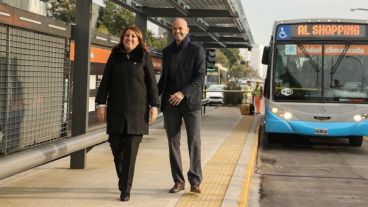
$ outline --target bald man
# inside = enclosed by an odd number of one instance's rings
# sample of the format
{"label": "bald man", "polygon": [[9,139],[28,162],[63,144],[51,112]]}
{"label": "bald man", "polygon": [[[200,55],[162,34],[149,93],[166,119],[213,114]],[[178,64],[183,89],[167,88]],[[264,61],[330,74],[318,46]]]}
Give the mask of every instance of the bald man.
{"label": "bald man", "polygon": [[182,119],[185,122],[190,161],[190,168],[187,174],[191,187],[190,191],[196,193],[201,193],[200,186],[202,179],[201,156],[201,141],[200,132],[201,110],[202,88],[205,77],[205,53],[202,47],[194,44],[190,41],[189,34],[189,29],[186,21],[182,18],[176,18],[172,25],[172,34],[175,40],[163,50],[162,74],[158,84],[159,92],[162,96],[161,100],[162,102],[161,109],[164,115],[165,127],[168,140],[171,170],[174,186],[168,191],[171,193],[177,193],[185,189],[185,181],[182,168],[180,145]]}

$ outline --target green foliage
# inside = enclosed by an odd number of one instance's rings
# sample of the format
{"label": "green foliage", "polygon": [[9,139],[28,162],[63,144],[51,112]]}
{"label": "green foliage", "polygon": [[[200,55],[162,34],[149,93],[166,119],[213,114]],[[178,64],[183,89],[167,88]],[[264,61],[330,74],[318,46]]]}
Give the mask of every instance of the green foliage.
{"label": "green foliage", "polygon": [[[104,0],[105,8],[101,7],[99,11],[99,16],[97,20],[96,27],[96,31],[106,34],[114,35],[119,37],[121,35],[121,31],[128,26],[134,25],[135,17],[133,13],[128,10],[123,8],[108,0]],[[75,11],[76,7],[75,0],[50,0],[52,7],[48,10],[52,17],[69,23],[75,23]],[[159,50],[163,48],[168,44],[166,38],[155,38],[152,33],[153,32],[148,31],[146,35],[147,39],[147,44],[150,48]]]}
{"label": "green foliage", "polygon": [[236,78],[242,77],[246,70],[246,66],[244,65],[234,65],[231,69],[231,71],[232,75]]}
{"label": "green foliage", "polygon": [[216,63],[220,63],[222,66],[227,67],[229,66],[229,61],[228,59],[221,50],[217,49],[216,50]]}
{"label": "green foliage", "polygon": [[152,32],[148,30],[147,35],[147,46],[148,44],[149,48],[159,50],[164,49],[162,48],[166,47],[167,43],[167,39],[165,38],[158,38],[154,37]]}
{"label": "green foliage", "polygon": [[[106,0],[104,2],[106,6],[105,7],[101,7],[99,11],[99,15],[96,26],[96,30],[103,33],[118,36],[120,36],[122,29],[126,27],[134,24],[134,14],[128,10],[121,7],[110,1]],[[75,23],[75,13],[76,7],[75,0],[52,0],[50,2],[52,6],[48,11],[53,18],[64,21],[70,23]]]}
{"label": "green foliage", "polygon": [[101,25],[95,30],[100,33],[109,34],[109,32],[108,28],[104,25]]}
{"label": "green foliage", "polygon": [[[237,105],[241,104],[243,97],[243,93],[225,92],[224,93],[224,105]],[[225,90],[239,90],[241,89],[240,86],[236,85],[235,82],[230,82],[226,85]]]}
{"label": "green foliage", "polygon": [[75,11],[76,7],[75,0],[52,0],[54,1],[50,1],[51,5],[51,8],[47,10],[52,16],[52,17],[56,19],[61,20],[68,23],[75,23]]}
{"label": "green foliage", "polygon": [[242,76],[239,77],[253,78],[256,79],[261,79],[260,77],[255,70],[248,66],[246,66]]}
{"label": "green foliage", "polygon": [[227,58],[229,62],[229,66],[230,68],[234,65],[238,64],[238,63],[241,59],[240,53],[239,49],[235,48],[230,49],[228,48],[223,48],[221,49],[220,49]]}
{"label": "green foliage", "polygon": [[[100,8],[99,16],[97,24],[97,30],[100,31],[106,31],[107,29],[108,34],[119,36],[121,35],[121,31],[126,27],[134,24],[134,14],[128,10],[121,7],[110,1],[106,0],[104,1],[105,5],[105,8]],[[99,28],[102,27],[101,29]]]}

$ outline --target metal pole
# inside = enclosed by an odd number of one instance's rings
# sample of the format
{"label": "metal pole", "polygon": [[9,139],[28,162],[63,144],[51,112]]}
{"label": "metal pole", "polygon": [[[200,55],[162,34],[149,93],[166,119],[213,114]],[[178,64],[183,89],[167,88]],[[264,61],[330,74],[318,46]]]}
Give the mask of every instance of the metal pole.
{"label": "metal pole", "polygon": [[136,14],[135,18],[135,22],[136,26],[140,29],[144,37],[145,42],[146,42],[148,37],[147,32],[147,17],[145,16],[139,15],[141,14]]}
{"label": "metal pole", "polygon": [[[91,30],[90,24],[92,12],[92,0],[85,0],[83,1],[76,1],[76,25],[74,26],[73,35],[75,42],[75,57],[73,73],[73,94],[72,107],[73,105],[72,114],[72,137],[87,133],[86,132],[88,121],[89,76],[90,72],[90,52]],[[83,150],[71,154],[71,158],[70,167],[73,169],[81,169],[85,168],[86,160],[86,149],[81,149]]]}

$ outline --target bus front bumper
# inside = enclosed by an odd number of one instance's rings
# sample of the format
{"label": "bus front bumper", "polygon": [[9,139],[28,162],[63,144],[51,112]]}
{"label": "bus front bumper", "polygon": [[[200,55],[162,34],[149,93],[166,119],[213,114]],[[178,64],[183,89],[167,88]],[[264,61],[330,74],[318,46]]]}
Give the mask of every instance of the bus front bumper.
{"label": "bus front bumper", "polygon": [[322,122],[300,121],[287,121],[276,115],[270,111],[266,109],[265,118],[265,131],[268,133],[281,133],[296,134],[316,136],[368,136],[368,121],[354,122]]}

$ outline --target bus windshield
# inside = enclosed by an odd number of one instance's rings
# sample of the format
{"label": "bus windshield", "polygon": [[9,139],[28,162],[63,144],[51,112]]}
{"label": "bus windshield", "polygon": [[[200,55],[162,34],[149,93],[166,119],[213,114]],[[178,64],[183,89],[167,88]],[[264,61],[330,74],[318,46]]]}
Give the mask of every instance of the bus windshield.
{"label": "bus windshield", "polygon": [[276,101],[284,101],[331,102],[362,103],[368,103],[368,44],[349,44],[342,42],[340,43],[277,43],[275,46],[275,57],[273,79],[273,99]]}

